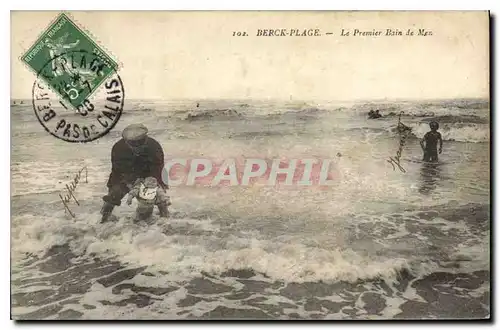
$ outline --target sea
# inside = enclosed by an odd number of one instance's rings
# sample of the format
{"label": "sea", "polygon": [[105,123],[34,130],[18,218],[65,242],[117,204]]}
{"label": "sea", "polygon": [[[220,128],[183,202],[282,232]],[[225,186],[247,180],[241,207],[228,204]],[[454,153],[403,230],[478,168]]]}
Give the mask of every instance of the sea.
{"label": "sea", "polygon": [[[289,320],[484,319],[490,317],[490,218],[490,103],[481,99],[452,99],[448,100],[387,100],[346,102],[278,100],[127,100],[120,120],[109,133],[90,143],[68,143],[47,133],[37,120],[30,100],[11,100],[11,316],[17,320],[134,320],[267,319]],[[115,207],[113,222],[100,224],[100,208],[111,168],[110,155],[112,146],[120,139],[123,128],[132,123],[143,123],[163,148],[166,158],[206,158],[220,160],[233,158],[294,159],[333,159],[336,173],[329,187],[225,186],[171,186],[168,192],[172,202],[169,219],[161,219],[156,210],[152,223],[134,223],[134,205]],[[438,164],[424,163],[419,142],[433,120],[438,122],[444,142]],[[401,137],[397,129],[398,121],[412,129],[401,149],[400,164],[404,170],[392,166],[388,159],[397,155]],[[75,217],[67,213],[59,195],[64,195],[77,173],[82,173],[69,206]],[[369,110],[380,110],[383,118],[367,119]]]}

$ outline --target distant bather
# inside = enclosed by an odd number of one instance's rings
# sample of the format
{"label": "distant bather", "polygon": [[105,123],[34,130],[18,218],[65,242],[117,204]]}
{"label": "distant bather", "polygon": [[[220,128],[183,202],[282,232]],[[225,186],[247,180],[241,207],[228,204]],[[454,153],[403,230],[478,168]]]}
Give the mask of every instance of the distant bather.
{"label": "distant bather", "polygon": [[372,111],[374,110],[370,111],[368,115],[369,115],[369,119],[374,119],[381,118],[382,116],[379,112],[379,110],[377,110],[374,112]]}

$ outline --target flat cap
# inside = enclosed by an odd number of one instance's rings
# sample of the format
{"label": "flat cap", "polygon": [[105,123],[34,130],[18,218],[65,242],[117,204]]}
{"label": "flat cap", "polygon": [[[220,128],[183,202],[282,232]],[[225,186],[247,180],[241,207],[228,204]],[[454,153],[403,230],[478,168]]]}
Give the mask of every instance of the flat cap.
{"label": "flat cap", "polygon": [[145,125],[141,124],[131,124],[124,129],[122,133],[122,137],[127,141],[132,141],[139,140],[143,138],[147,135],[148,131],[148,130]]}

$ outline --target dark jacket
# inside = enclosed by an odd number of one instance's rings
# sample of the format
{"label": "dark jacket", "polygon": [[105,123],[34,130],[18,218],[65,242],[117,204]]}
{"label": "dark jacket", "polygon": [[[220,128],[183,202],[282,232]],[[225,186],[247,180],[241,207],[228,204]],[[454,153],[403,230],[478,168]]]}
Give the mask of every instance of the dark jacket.
{"label": "dark jacket", "polygon": [[122,138],[113,146],[111,155],[112,169],[107,185],[109,187],[120,184],[133,184],[139,178],[145,178],[149,176],[155,177],[162,187],[166,188],[166,184],[162,180],[162,172],[164,165],[164,155],[162,147],[157,141],[152,138],[148,137],[144,148],[139,155],[135,154]]}

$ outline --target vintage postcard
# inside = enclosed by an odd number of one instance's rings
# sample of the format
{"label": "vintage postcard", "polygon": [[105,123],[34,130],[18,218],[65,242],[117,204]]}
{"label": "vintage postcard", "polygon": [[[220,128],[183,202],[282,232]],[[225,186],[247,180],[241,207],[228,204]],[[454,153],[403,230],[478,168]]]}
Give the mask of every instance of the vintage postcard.
{"label": "vintage postcard", "polygon": [[11,12],[11,315],[14,320],[137,320],[264,319],[293,320],[490,319],[490,172],[489,13],[485,11],[450,12],[266,11],[139,11]]}

